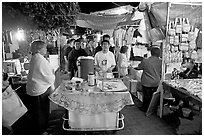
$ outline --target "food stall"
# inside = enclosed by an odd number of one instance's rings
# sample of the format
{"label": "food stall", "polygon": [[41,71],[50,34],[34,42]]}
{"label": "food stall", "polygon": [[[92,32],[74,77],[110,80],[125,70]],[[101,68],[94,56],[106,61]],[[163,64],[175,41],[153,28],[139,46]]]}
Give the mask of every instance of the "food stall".
{"label": "food stall", "polygon": [[[95,86],[89,86],[87,81],[82,82],[80,87],[76,86],[76,81],[70,80],[63,80],[59,87],[49,96],[50,100],[59,105],[63,107],[68,111],[69,115],[68,119],[64,118],[63,127],[64,130],[75,131],[91,131],[114,130],[119,130],[124,128],[124,116],[120,112],[126,105],[130,105],[134,104],[131,96],[121,79],[117,79],[111,78],[113,79],[97,79]],[[66,127],[65,122],[68,121],[69,125],[70,126]]]}

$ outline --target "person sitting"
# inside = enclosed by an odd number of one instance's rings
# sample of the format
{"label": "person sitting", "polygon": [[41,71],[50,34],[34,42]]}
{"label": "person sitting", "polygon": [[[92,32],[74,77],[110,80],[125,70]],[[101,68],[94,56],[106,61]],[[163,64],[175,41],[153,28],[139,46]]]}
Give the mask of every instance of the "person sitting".
{"label": "person sitting", "polygon": [[96,71],[106,73],[111,73],[113,69],[114,69],[116,65],[115,58],[113,53],[109,51],[110,44],[108,40],[103,40],[101,43],[102,47],[102,51],[97,52],[94,58],[95,60],[95,67]]}
{"label": "person sitting", "polygon": [[74,77],[78,69],[77,66],[77,61],[78,57],[82,56],[86,56],[88,55],[83,48],[82,50],[81,48],[81,44],[82,44],[80,39],[78,39],[74,41],[74,49],[69,53],[68,58],[68,72],[71,72],[71,78]]}
{"label": "person sitting", "polygon": [[186,67],[186,71],[185,69],[182,70],[185,70],[179,73],[180,78],[187,79],[191,79],[198,78],[198,71],[196,66],[195,65],[195,60],[190,58],[185,58],[183,61],[182,65],[184,69]]}

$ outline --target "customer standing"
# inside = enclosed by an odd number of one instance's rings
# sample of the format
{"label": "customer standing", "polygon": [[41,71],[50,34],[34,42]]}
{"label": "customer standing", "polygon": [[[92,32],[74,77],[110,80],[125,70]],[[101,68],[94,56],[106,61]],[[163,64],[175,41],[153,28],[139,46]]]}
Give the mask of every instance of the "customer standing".
{"label": "customer standing", "polygon": [[68,39],[64,52],[65,65],[65,69],[67,72],[68,68],[67,70],[68,66],[68,56],[72,49],[73,49],[74,43],[74,39],[70,39],[69,41]]}
{"label": "customer standing", "polygon": [[161,78],[162,68],[162,61],[160,58],[161,51],[159,47],[155,46],[154,45],[151,49],[151,56],[148,58],[147,59],[143,59],[141,63],[140,63],[136,69],[139,70],[143,70],[142,77],[141,75],[141,80],[143,95],[143,104],[141,108],[140,108],[141,110],[146,112],[148,108],[154,92],[156,92],[157,89]]}
{"label": "customer standing", "polygon": [[77,71],[78,70],[77,65],[77,61],[78,57],[83,56],[87,56],[87,54],[84,49],[81,49],[81,44],[82,44],[80,39],[78,39],[74,41],[74,49],[69,53],[68,58],[68,71],[71,72],[71,78],[75,76],[75,74]]}
{"label": "customer standing", "polygon": [[54,91],[54,86],[55,76],[53,71],[49,63],[44,56],[46,55],[47,51],[47,44],[42,41],[35,41],[31,43],[31,47],[32,57],[29,65],[28,82],[27,80],[26,90],[29,98],[28,111],[30,117],[32,121],[31,122],[32,128],[30,128],[31,134],[42,134],[46,130],[48,123],[50,104],[48,97],[51,92]]}

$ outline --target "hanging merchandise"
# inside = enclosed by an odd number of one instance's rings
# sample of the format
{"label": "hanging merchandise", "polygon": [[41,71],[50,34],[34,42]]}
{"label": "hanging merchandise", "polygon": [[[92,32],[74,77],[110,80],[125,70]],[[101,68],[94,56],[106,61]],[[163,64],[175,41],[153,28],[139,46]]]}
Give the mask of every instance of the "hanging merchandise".
{"label": "hanging merchandise", "polygon": [[203,31],[199,30],[198,35],[196,39],[196,44],[197,48],[202,48],[202,32]]}
{"label": "hanging merchandise", "polygon": [[187,18],[183,18],[183,29],[182,27],[183,32],[184,32],[188,33],[190,30],[190,26],[191,28],[189,21],[189,19]]}
{"label": "hanging merchandise", "polygon": [[174,44],[174,36],[169,36],[169,42],[170,44]]}
{"label": "hanging merchandise", "polygon": [[179,49],[182,51],[187,51],[189,46],[188,42],[186,40],[185,42],[181,42],[179,46]]}
{"label": "hanging merchandise", "polygon": [[188,41],[191,41],[195,39],[194,30],[195,30],[194,26],[191,26],[191,28],[188,34]]}
{"label": "hanging merchandise", "polygon": [[168,33],[170,36],[174,36],[176,31],[174,25],[174,21],[170,21],[169,24]]}
{"label": "hanging merchandise", "polygon": [[188,39],[188,33],[182,33],[181,36],[181,42],[189,40]]}
{"label": "hanging merchandise", "polygon": [[176,31],[175,29],[176,33],[182,33],[182,22],[181,18],[177,18],[175,19],[175,23]]}
{"label": "hanging merchandise", "polygon": [[190,41],[189,44],[189,49],[193,49],[193,51],[196,47],[196,41],[194,40],[192,41]]}
{"label": "hanging merchandise", "polygon": [[191,58],[195,60],[197,60],[197,53],[194,49],[191,54]]}
{"label": "hanging merchandise", "polygon": [[176,45],[179,45],[180,41],[179,40],[179,35],[175,35],[174,38],[174,43],[172,44]]}

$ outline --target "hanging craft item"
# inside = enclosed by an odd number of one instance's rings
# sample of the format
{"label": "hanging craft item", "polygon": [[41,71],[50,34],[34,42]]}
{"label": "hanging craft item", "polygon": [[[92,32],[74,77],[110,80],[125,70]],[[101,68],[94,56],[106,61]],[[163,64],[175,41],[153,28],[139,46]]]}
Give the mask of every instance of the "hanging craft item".
{"label": "hanging craft item", "polygon": [[194,30],[195,30],[194,26],[191,26],[190,30],[188,34],[188,41],[191,41],[195,39]]}
{"label": "hanging craft item", "polygon": [[183,18],[183,29],[182,27],[184,33],[185,32],[189,32],[190,30],[190,26],[191,28],[189,21],[189,19],[187,18]]}
{"label": "hanging craft item", "polygon": [[181,18],[177,18],[175,19],[175,23],[176,31],[175,29],[176,33],[182,33],[182,22]]}
{"label": "hanging craft item", "polygon": [[175,34],[175,28],[174,23],[175,22],[171,21],[169,23],[169,27],[168,30],[169,28],[168,33],[170,36],[174,36]]}
{"label": "hanging craft item", "polygon": [[169,36],[169,42],[170,44],[174,44],[174,36]]}
{"label": "hanging craft item", "polygon": [[195,49],[196,47],[196,42],[197,41],[193,40],[189,42],[189,48],[191,49]]}
{"label": "hanging craft item", "polygon": [[174,38],[174,45],[179,45],[179,35],[175,35]]}
{"label": "hanging craft item", "polygon": [[179,49],[182,51],[187,51],[188,49],[189,44],[188,43],[186,40],[185,42],[181,42],[179,46]]}
{"label": "hanging craft item", "polygon": [[188,34],[184,33],[182,33],[181,35],[181,39],[182,43],[183,41],[187,41],[188,39]]}

